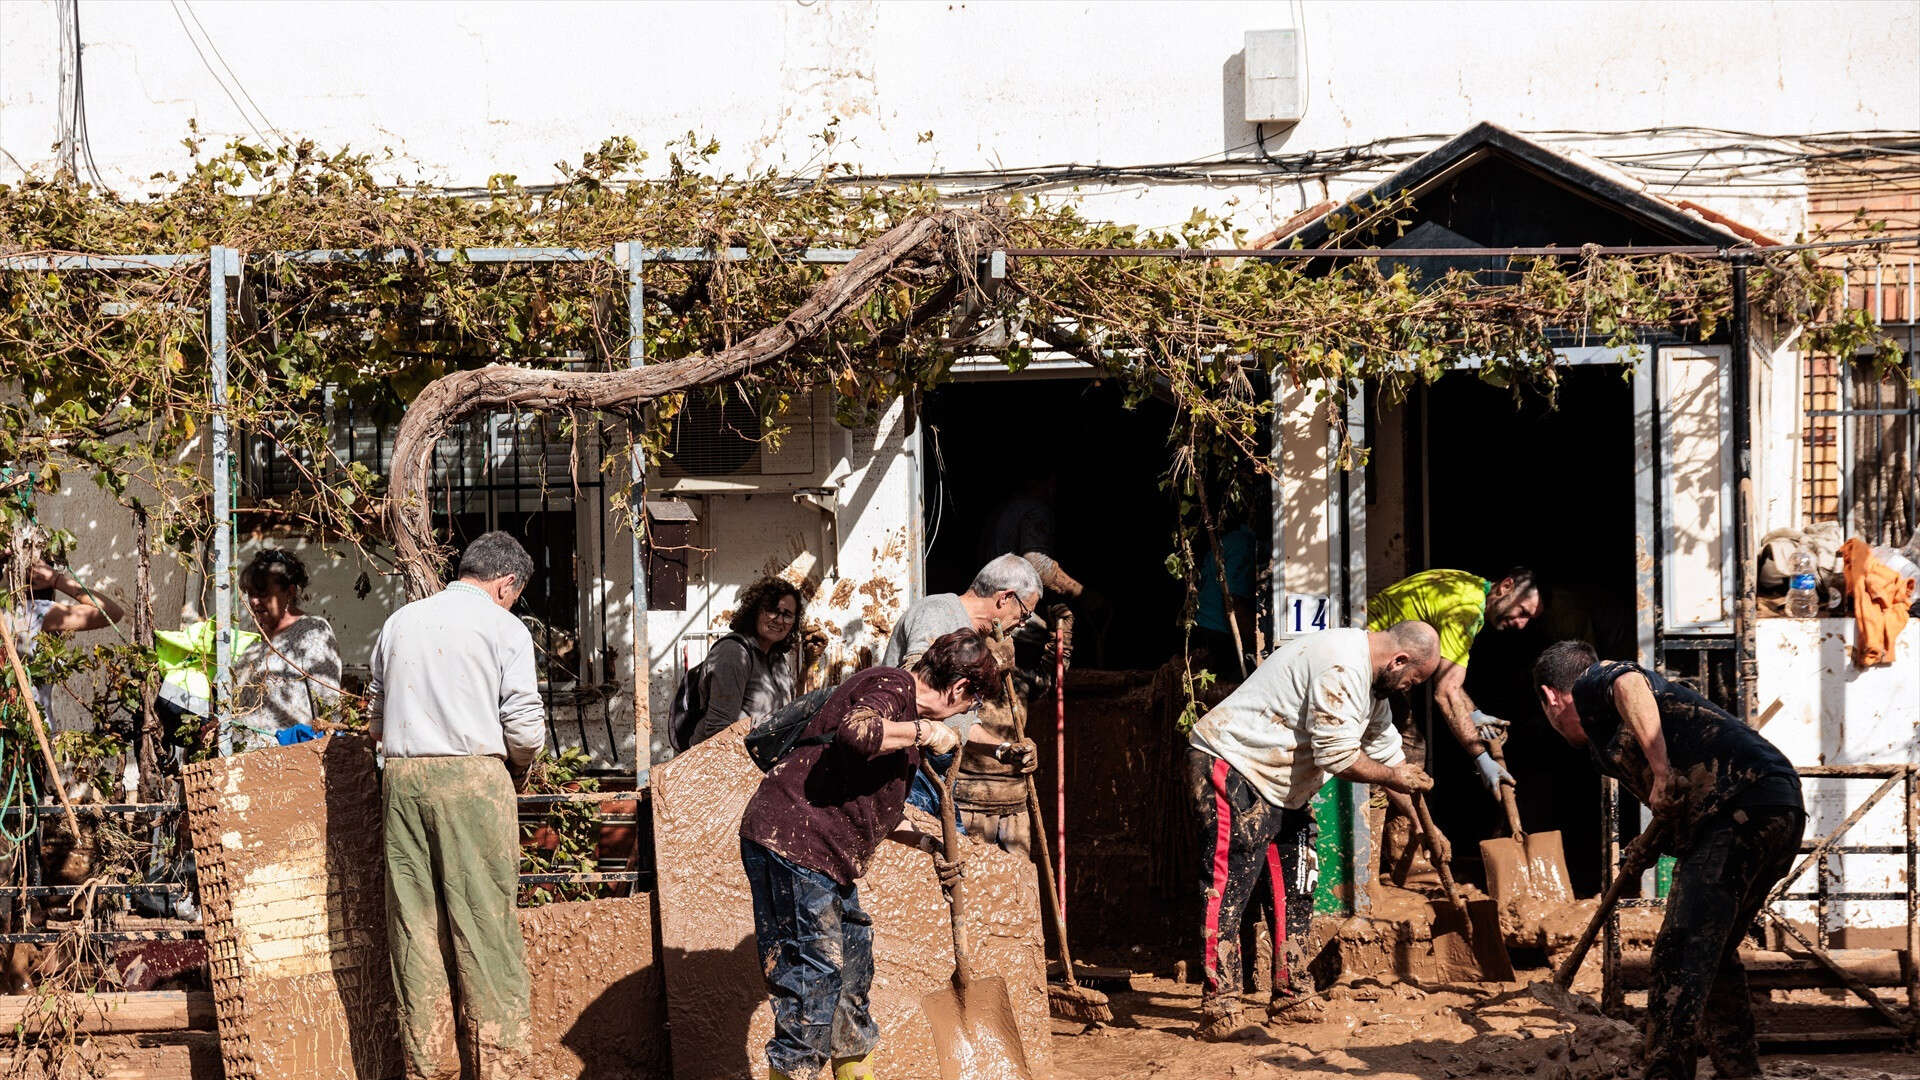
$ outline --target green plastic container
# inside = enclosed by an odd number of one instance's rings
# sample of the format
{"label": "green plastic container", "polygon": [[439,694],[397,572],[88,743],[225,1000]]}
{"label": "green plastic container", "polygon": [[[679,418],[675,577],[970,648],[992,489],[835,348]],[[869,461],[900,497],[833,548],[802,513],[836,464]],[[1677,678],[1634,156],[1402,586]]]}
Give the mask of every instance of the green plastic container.
{"label": "green plastic container", "polygon": [[1674,868],[1677,860],[1672,856],[1661,856],[1656,863],[1655,872],[1655,893],[1656,897],[1663,900],[1667,898],[1671,887]]}

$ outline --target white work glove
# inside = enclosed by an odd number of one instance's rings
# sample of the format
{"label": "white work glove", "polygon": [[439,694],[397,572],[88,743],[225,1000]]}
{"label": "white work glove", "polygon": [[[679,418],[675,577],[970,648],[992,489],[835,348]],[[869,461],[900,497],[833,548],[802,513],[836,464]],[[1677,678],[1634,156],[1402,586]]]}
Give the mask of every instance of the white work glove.
{"label": "white work glove", "polygon": [[959,735],[946,723],[935,721],[920,721],[919,745],[937,754],[948,754],[958,749],[961,741]]}
{"label": "white work glove", "polygon": [[1490,795],[1497,799],[1501,797],[1500,784],[1505,783],[1514,783],[1512,776],[1498,763],[1494,761],[1490,752],[1482,751],[1474,760],[1474,764],[1484,787],[1488,790]]}
{"label": "white work glove", "polygon": [[1488,714],[1482,711],[1476,710],[1470,714],[1470,720],[1474,725],[1479,738],[1490,743],[1503,742],[1509,731],[1509,721]]}

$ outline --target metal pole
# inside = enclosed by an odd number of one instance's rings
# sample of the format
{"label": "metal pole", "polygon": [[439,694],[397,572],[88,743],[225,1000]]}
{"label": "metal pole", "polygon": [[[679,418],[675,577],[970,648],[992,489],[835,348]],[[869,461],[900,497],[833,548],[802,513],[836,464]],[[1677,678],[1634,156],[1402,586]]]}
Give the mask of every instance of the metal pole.
{"label": "metal pole", "polygon": [[1735,611],[1736,660],[1736,685],[1743,718],[1750,723],[1757,714],[1757,670],[1755,632],[1757,614],[1754,543],[1751,526],[1752,478],[1751,397],[1751,348],[1748,303],[1748,256],[1736,252],[1731,259],[1733,299],[1731,324],[1732,352],[1730,367],[1735,458],[1733,522],[1738,593]]}
{"label": "metal pole", "polygon": [[[643,537],[645,528],[645,459],[637,419],[629,419],[631,487],[629,497],[632,566],[631,627],[634,670],[634,720],[636,789],[644,789],[649,781],[652,758],[652,726],[650,712],[650,681],[651,663],[648,636],[648,591]],[[627,258],[629,319],[628,368],[636,370],[645,366],[643,269],[646,249],[640,242],[627,242]]]}
{"label": "metal pole", "polygon": [[215,670],[213,709],[221,757],[233,752],[231,723],[232,595],[231,465],[228,408],[228,352],[227,319],[229,259],[237,254],[220,245],[210,248],[209,271],[209,357],[212,387],[212,483],[213,487]]}
{"label": "metal pole", "polygon": [[1915,847],[1920,841],[1920,784],[1920,766],[1909,764],[1905,770],[1904,792],[1906,804],[1906,874],[1905,878],[1907,937],[1906,986],[1910,1013],[1920,1017],[1920,904],[1916,904],[1916,890],[1920,890],[1920,853]]}

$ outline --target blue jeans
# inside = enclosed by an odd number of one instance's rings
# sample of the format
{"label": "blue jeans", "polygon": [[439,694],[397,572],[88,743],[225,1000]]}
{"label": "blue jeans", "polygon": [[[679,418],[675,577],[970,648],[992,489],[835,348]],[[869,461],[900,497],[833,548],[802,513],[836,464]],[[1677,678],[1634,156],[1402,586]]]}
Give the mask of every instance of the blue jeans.
{"label": "blue jeans", "polygon": [[860,906],[857,885],[842,886],[825,875],[794,864],[752,841],[741,839],[741,859],[750,884],[755,913],[757,947],[774,1016],[774,1034],[766,1050],[769,1066],[792,1077],[811,1077],[832,1060],[864,1057],[877,1043],[878,1029],[870,1014],[869,992],[873,971],[871,919]]}

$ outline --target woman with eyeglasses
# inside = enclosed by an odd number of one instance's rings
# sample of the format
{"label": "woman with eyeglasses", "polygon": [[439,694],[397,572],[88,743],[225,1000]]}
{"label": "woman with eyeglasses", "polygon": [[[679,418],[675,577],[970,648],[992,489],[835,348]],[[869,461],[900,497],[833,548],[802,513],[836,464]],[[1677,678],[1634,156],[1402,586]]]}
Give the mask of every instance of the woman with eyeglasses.
{"label": "woman with eyeglasses", "polygon": [[760,718],[792,701],[796,682],[794,647],[800,640],[798,626],[803,605],[800,590],[785,580],[767,576],[744,590],[729,627],[731,632],[714,644],[696,674],[703,682],[705,708],[692,738],[693,745],[702,742],[743,718]]}

